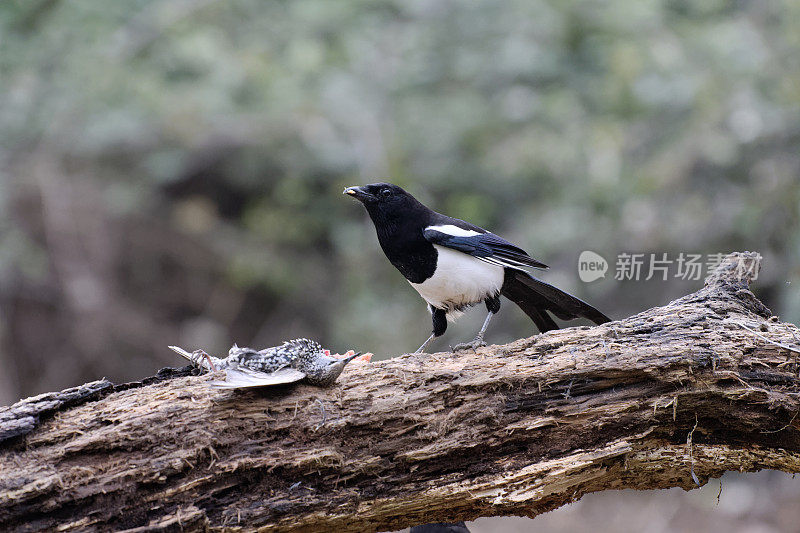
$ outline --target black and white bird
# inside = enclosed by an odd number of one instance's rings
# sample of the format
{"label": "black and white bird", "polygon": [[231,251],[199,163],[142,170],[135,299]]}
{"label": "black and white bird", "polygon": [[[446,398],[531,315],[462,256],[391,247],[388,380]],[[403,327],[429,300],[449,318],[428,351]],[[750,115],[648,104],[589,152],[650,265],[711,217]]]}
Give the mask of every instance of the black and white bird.
{"label": "black and white bird", "polygon": [[240,388],[259,387],[291,383],[305,379],[309,383],[319,386],[328,386],[334,383],[346,365],[361,354],[349,354],[343,357],[333,357],[317,342],[302,338],[285,342],[281,345],[260,350],[234,345],[230,348],[228,357],[222,359],[211,356],[202,350],[197,350],[191,353],[177,346],[168,347],[191,362],[211,371],[226,370],[226,381],[213,381],[210,385],[220,388]]}
{"label": "black and white bird", "polygon": [[549,313],[565,321],[585,317],[598,325],[610,321],[608,317],[587,303],[530,275],[525,269],[545,269],[549,267],[530,256],[521,248],[484,229],[464,221],[432,211],[400,187],[390,183],[378,183],[370,185],[346,188],[343,192],[362,202],[375,226],[380,245],[388,259],[403,275],[427,303],[432,314],[433,332],[417,351],[422,352],[433,339],[445,333],[448,320],[455,320],[468,307],[484,302],[489,313],[473,342],[457,345],[455,349],[483,346],[485,332],[493,315],[499,311],[501,294],[513,301],[531,318],[541,332],[559,328]]}

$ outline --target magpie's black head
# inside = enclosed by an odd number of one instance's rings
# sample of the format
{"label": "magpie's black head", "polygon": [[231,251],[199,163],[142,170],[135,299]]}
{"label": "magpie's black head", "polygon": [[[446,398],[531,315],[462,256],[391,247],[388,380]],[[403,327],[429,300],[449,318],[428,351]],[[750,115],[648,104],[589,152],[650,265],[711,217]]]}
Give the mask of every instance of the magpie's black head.
{"label": "magpie's black head", "polygon": [[390,183],[377,183],[358,187],[348,187],[342,192],[352,196],[363,203],[374,220],[376,215],[382,218],[392,218],[397,215],[407,214],[422,206],[415,198],[400,187]]}

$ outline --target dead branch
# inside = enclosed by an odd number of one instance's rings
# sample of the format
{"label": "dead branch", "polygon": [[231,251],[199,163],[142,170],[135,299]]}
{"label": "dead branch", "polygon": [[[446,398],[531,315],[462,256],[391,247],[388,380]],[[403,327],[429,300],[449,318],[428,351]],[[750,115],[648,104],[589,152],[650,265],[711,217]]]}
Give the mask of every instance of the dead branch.
{"label": "dead branch", "polygon": [[731,254],[701,290],[658,308],[602,326],[570,328],[480,350],[476,353],[409,355],[346,369],[336,386],[326,390],[303,385],[263,393],[217,391],[206,386],[207,377],[176,377],[125,387],[95,385],[91,392],[60,404],[32,401],[0,410],[0,433],[24,416],[28,424],[0,444],[0,530],[132,530],[136,531],[250,529],[266,531],[387,531],[419,523],[513,514],[535,516],[596,491],[614,489],[692,488],[729,470],[752,471],[765,468],[800,472],[800,379],[798,375],[798,327],[780,321],[747,289],[760,264],[757,253]]}

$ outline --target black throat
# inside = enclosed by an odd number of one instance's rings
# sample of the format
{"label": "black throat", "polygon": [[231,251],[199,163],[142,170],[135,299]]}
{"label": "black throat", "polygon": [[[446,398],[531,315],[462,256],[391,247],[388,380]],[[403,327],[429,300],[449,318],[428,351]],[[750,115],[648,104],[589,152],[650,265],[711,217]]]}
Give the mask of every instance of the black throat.
{"label": "black throat", "polygon": [[424,238],[423,231],[430,223],[430,219],[433,212],[423,205],[416,201],[416,205],[408,206],[401,212],[393,212],[374,205],[366,206],[369,215],[375,226],[379,242],[383,251],[391,263],[396,267],[407,280],[413,283],[421,283],[432,276],[435,272],[438,253],[432,244]]}

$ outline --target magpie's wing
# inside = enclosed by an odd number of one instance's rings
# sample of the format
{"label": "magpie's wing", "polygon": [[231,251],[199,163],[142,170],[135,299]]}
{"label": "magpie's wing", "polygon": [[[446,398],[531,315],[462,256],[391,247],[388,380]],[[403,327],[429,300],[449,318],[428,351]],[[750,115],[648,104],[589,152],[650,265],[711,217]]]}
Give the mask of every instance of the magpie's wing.
{"label": "magpie's wing", "polygon": [[547,269],[546,265],[532,258],[522,249],[494,234],[484,230],[476,231],[481,228],[467,229],[451,224],[429,226],[423,230],[423,237],[433,244],[439,245],[454,249],[473,256],[481,260],[504,267],[519,268],[532,268]]}
{"label": "magpie's wing", "polygon": [[269,373],[261,372],[248,369],[244,367],[225,369],[226,377],[225,381],[213,381],[209,384],[217,388],[228,389],[260,387],[292,383],[299,381],[306,377],[304,373],[292,368],[285,368]]}

